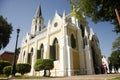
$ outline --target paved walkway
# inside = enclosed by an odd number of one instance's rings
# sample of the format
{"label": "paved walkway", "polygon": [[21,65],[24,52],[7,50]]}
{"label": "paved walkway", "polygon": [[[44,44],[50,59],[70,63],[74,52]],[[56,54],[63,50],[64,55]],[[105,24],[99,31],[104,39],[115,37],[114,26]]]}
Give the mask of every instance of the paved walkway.
{"label": "paved walkway", "polygon": [[81,75],[77,76],[63,77],[58,77],[54,78],[56,77],[47,78],[43,78],[31,79],[0,79],[1,80],[108,80],[113,78],[120,77],[120,74],[101,74],[97,75]]}

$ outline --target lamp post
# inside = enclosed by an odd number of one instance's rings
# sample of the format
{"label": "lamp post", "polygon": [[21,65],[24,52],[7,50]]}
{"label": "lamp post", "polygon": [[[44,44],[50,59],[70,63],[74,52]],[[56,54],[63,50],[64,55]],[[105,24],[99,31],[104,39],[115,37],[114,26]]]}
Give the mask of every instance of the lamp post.
{"label": "lamp post", "polygon": [[2,42],[2,37],[3,33],[0,33],[0,47]]}
{"label": "lamp post", "polygon": [[15,47],[15,51],[13,61],[11,73],[12,76],[15,76],[16,70],[16,60],[17,48],[18,40],[20,29],[17,29],[17,34]]}

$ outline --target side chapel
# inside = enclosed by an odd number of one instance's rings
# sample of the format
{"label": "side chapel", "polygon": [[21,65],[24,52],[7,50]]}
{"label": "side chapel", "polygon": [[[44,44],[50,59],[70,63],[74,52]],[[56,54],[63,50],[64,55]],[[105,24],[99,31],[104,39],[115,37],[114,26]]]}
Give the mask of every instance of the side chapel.
{"label": "side chapel", "polygon": [[33,18],[31,28],[31,32],[26,34],[26,35],[23,39],[21,46],[21,49],[17,63],[27,63],[31,64],[31,70],[29,74],[27,74],[31,76],[33,75],[37,75],[39,76],[43,74],[43,71],[37,72],[34,69],[34,65],[37,59],[41,58],[45,59],[49,59],[49,58],[54,60],[54,68],[55,69],[51,70],[51,76],[69,76],[81,74],[95,74],[96,72],[96,67],[100,67],[102,62],[101,57],[101,53],[99,43],[99,41],[96,35],[90,27],[79,21],[73,16],[71,16],[71,13],[66,15],[65,11],[64,13],[63,11],[63,15],[61,15],[56,12],[54,16],[53,20],[48,22],[47,26],[44,25],[44,20],[42,16],[41,6],[39,5],[36,12],[35,16]]}

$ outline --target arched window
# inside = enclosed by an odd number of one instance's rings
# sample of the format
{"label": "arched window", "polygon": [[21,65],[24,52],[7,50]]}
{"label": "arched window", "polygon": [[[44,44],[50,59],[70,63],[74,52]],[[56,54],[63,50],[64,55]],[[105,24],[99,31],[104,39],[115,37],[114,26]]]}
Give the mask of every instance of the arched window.
{"label": "arched window", "polygon": [[72,48],[76,48],[76,41],[73,34],[71,36],[71,46]]}
{"label": "arched window", "polygon": [[43,44],[41,44],[40,48],[41,49],[37,51],[37,59],[42,58],[43,58],[44,53],[43,55],[44,52],[44,48]]}
{"label": "arched window", "polygon": [[85,34],[85,30],[82,24],[80,26],[82,36],[83,38]]}
{"label": "arched window", "polygon": [[39,26],[39,31],[41,31],[41,26]]}
{"label": "arched window", "polygon": [[50,58],[54,60],[59,60],[59,46],[57,38],[55,38],[55,41],[54,39],[53,44],[50,48]]}
{"label": "arched window", "polygon": [[37,31],[37,25],[35,25],[35,31]]}
{"label": "arched window", "polygon": [[83,49],[85,49],[85,39],[83,37]]}
{"label": "arched window", "polygon": [[31,49],[31,53],[32,55],[34,51],[32,47]]}
{"label": "arched window", "polygon": [[88,45],[87,38],[86,36],[85,39],[85,45]]}
{"label": "arched window", "polygon": [[39,31],[41,31],[41,20],[39,20]]}
{"label": "arched window", "polygon": [[25,52],[24,50],[23,57],[23,63],[25,59]]}
{"label": "arched window", "polygon": [[30,64],[31,64],[33,52],[34,52],[33,48],[31,48],[31,52],[29,53],[28,54],[28,61],[26,61]]}

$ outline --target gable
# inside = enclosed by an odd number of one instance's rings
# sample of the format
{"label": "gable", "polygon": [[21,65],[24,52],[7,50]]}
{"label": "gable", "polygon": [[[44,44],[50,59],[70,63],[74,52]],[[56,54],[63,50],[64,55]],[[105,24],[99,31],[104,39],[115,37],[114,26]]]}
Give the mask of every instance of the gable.
{"label": "gable", "polygon": [[61,29],[62,23],[62,17],[56,12],[54,17],[51,23],[50,29],[50,33],[54,33],[53,32],[58,30]]}

